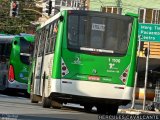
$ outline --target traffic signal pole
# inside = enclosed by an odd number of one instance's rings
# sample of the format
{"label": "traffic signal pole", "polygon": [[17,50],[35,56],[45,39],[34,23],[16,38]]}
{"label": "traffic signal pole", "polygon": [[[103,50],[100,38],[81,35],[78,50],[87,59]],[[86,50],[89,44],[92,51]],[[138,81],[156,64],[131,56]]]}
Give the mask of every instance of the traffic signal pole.
{"label": "traffic signal pole", "polygon": [[10,7],[10,15],[11,17],[15,17],[18,16],[19,2],[20,1],[12,1]]}
{"label": "traffic signal pole", "polygon": [[49,17],[52,11],[52,1],[50,0],[49,2],[48,15]]}

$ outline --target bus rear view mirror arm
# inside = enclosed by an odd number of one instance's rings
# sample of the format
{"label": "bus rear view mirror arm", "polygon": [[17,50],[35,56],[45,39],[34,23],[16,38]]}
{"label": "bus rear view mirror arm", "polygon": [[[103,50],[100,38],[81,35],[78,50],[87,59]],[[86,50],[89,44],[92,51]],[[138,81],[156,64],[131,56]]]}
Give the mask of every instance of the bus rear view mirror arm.
{"label": "bus rear view mirror arm", "polygon": [[62,22],[64,19],[64,17],[62,16],[60,16],[59,20]]}
{"label": "bus rear view mirror arm", "polygon": [[14,41],[14,45],[17,45],[18,42],[16,41]]}

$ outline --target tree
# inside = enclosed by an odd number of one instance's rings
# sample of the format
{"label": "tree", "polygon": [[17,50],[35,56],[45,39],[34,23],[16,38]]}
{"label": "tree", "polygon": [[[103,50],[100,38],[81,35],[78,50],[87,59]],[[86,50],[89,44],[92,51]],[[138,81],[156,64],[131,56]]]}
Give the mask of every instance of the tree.
{"label": "tree", "polygon": [[12,34],[16,34],[23,33],[23,32],[27,33],[27,31],[31,25],[31,22],[36,21],[37,21],[40,16],[41,18],[41,15],[36,13],[32,11],[25,11],[24,8],[33,9],[41,12],[42,10],[42,8],[40,8],[36,7],[35,2],[34,0],[21,0],[21,1],[19,0],[19,9],[18,16],[12,17],[10,15],[10,7],[11,1],[9,0],[1,0],[0,3],[0,32],[3,31],[5,33]]}

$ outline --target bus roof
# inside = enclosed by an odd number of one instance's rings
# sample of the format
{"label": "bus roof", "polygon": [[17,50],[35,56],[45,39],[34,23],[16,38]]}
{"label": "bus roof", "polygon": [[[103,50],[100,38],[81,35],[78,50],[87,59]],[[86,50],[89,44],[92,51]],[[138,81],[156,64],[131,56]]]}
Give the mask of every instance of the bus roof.
{"label": "bus roof", "polygon": [[21,33],[20,32],[20,36],[35,36],[33,34]]}
{"label": "bus roof", "polygon": [[32,35],[17,35],[13,37],[16,39],[20,39],[22,36],[26,41],[33,42],[34,42],[34,37],[36,36]]}
{"label": "bus roof", "polygon": [[0,36],[0,43],[11,43],[14,37],[15,36]]}
{"label": "bus roof", "polygon": [[[60,17],[63,11],[73,11],[71,10],[75,11],[79,11],[83,13],[83,12],[87,12],[82,10],[81,11],[79,10],[75,10],[71,9],[73,10],[70,9],[68,10],[63,10],[58,13],[52,17],[50,18],[39,26],[38,28],[37,26],[37,30],[41,29],[42,28],[53,21]],[[128,15],[129,16],[137,17],[137,14],[128,13],[126,16]],[[89,11],[91,14],[93,12],[100,13],[99,11]],[[118,16],[123,16],[121,15],[117,14],[117,16],[120,15]],[[104,14],[105,13],[101,12],[102,13]],[[111,13],[109,13],[109,14],[113,14]],[[107,13],[107,14],[108,14],[108,13]]]}
{"label": "bus roof", "polygon": [[35,38],[32,34],[32,36],[25,35],[27,36],[21,36],[19,37],[24,37],[27,41],[34,42],[34,38]]}

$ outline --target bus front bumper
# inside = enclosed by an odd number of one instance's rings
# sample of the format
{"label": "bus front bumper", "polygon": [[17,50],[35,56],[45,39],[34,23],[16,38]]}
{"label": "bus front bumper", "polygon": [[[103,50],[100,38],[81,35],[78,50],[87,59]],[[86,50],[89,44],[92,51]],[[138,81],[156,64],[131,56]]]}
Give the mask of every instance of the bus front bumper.
{"label": "bus front bumper", "polygon": [[25,83],[21,83],[15,80],[12,82],[8,81],[7,88],[11,88],[22,89],[27,90],[28,85]]}

